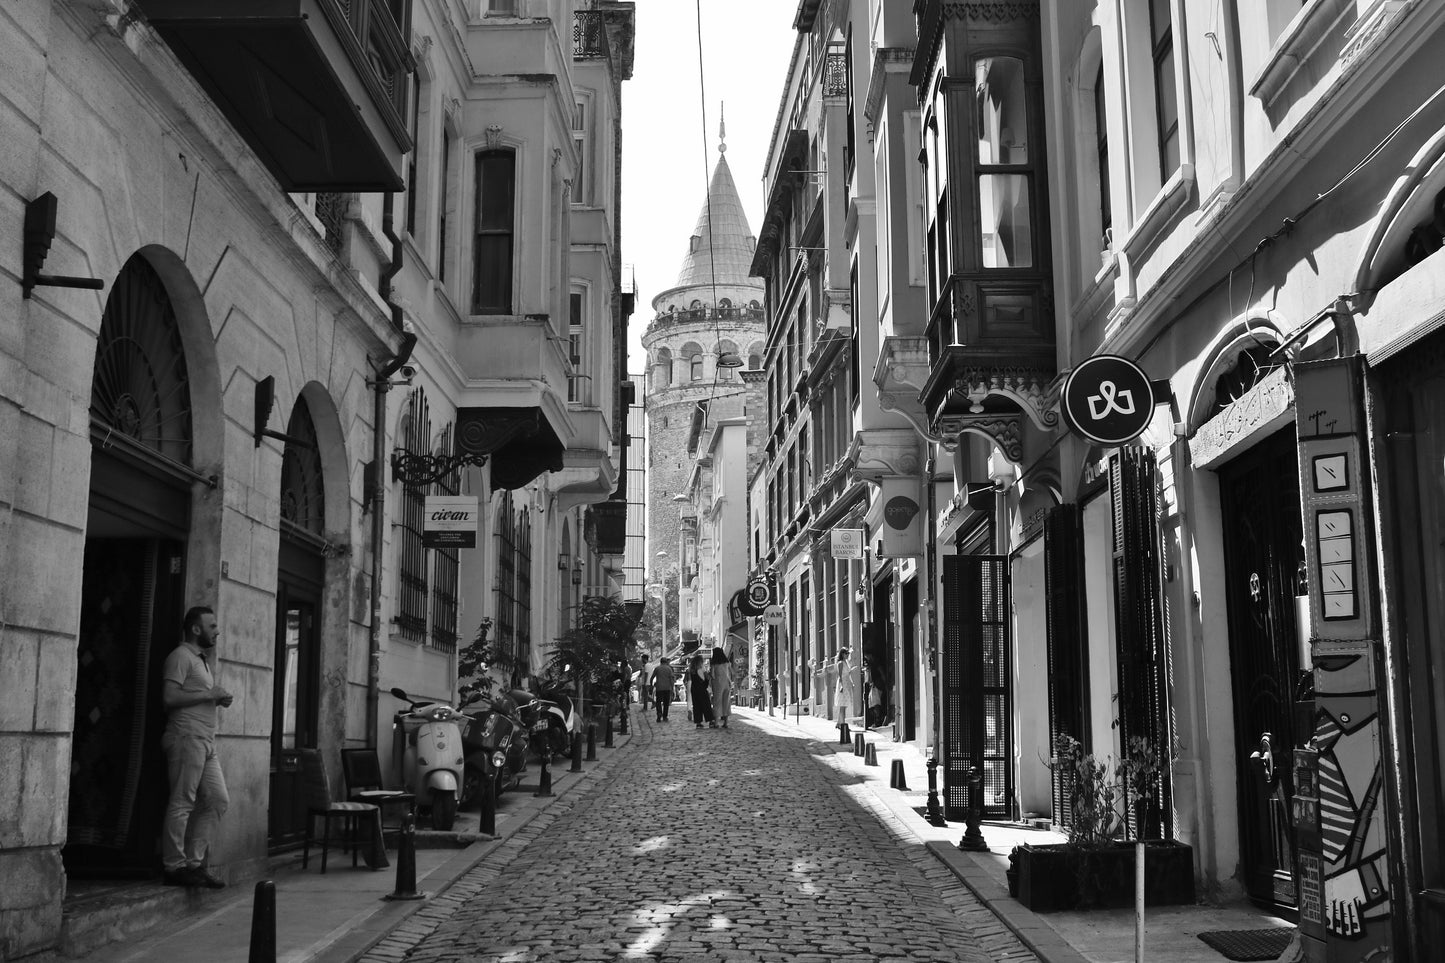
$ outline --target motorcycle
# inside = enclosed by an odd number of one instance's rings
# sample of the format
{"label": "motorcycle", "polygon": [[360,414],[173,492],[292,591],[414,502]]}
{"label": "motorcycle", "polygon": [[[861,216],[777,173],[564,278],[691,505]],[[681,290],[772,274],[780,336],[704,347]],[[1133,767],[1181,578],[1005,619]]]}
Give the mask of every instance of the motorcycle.
{"label": "motorcycle", "polygon": [[466,753],[461,793],[461,805],[469,806],[479,802],[484,788],[490,782],[494,799],[510,786],[520,782],[520,772],[524,768],[529,735],[515,700],[508,696],[502,696],[487,705],[464,710],[463,745]]}
{"label": "motorcycle", "polygon": [[393,686],[391,694],[409,705],[406,710],[398,710],[393,717],[394,746],[400,747],[401,781],[414,793],[419,806],[430,808],[431,822],[434,829],[445,831],[451,829],[455,821],[464,762],[460,712],[443,702],[420,702],[412,700],[404,690]]}
{"label": "motorcycle", "polygon": [[[544,752],[550,751],[552,758],[570,755],[573,733],[581,733],[581,721],[572,697],[561,690],[545,690],[539,694],[538,700],[544,724],[534,731],[536,749],[539,759]],[[540,737],[545,733],[545,738]]]}

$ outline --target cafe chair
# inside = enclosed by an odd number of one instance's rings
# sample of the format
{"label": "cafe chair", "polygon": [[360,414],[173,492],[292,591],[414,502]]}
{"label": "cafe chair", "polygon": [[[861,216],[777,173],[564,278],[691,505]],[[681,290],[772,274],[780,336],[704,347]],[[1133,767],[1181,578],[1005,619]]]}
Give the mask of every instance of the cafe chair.
{"label": "cafe chair", "polygon": [[416,795],[402,790],[389,790],[384,788],[381,766],[375,748],[349,748],[341,750],[342,769],[349,801],[374,804],[380,808],[384,819],[388,807],[401,807],[401,813],[413,812]]}
{"label": "cafe chair", "polygon": [[321,873],[326,874],[332,821],[339,818],[343,823],[343,837],[351,839],[352,865],[357,866],[359,852],[360,826],[363,820],[379,821],[380,811],[377,805],[370,803],[333,801],[327,774],[318,749],[298,749],[297,753],[301,766],[307,813],[303,849],[303,870],[307,867],[315,819],[320,818],[324,821],[321,861]]}

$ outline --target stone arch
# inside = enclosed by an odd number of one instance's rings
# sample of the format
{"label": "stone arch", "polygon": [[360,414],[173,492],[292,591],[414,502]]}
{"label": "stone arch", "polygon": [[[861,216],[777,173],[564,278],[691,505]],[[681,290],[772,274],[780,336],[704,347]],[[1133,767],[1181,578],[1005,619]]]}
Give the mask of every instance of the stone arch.
{"label": "stone arch", "polygon": [[304,385],[298,396],[306,402],[319,447],[325,500],[325,529],[330,539],[344,543],[352,524],[346,442],[338,408],[325,386],[314,380]]}
{"label": "stone arch", "polygon": [[661,347],[655,352],[653,388],[666,387],[672,385],[674,379],[673,358],[671,350],[666,347]]}
{"label": "stone arch", "polygon": [[1445,235],[1445,128],[1441,128],[1419,149],[1395,182],[1374,220],[1357,262],[1353,290],[1370,297],[1409,268],[1405,250],[1413,233],[1427,224],[1436,234]]}
{"label": "stone arch", "polygon": [[1182,410],[1191,437],[1214,412],[1215,390],[1221,376],[1235,367],[1243,356],[1267,346],[1271,351],[1284,340],[1282,319],[1274,312],[1261,312],[1241,316],[1221,330],[1215,337],[1203,355],[1204,361],[1187,394],[1187,402]]}
{"label": "stone arch", "polygon": [[750,370],[761,370],[762,366],[763,352],[764,347],[761,341],[754,341],[748,346],[747,361],[747,368]]}

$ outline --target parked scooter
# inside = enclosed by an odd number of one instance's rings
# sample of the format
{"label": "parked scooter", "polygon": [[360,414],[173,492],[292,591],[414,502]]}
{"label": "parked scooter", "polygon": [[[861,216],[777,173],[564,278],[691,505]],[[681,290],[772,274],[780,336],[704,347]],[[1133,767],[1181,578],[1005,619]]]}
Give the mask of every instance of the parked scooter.
{"label": "parked scooter", "polygon": [[465,763],[461,791],[461,805],[465,807],[479,803],[483,789],[489,782],[495,798],[508,787],[520,781],[520,773],[525,764],[528,733],[514,700],[505,695],[487,704],[464,709],[463,743],[465,751]]}
{"label": "parked scooter", "polygon": [[553,758],[570,755],[573,734],[581,732],[581,721],[572,696],[560,690],[544,690],[538,698],[545,721],[545,739],[540,738],[543,728],[539,726],[534,734],[534,745],[540,759],[542,752],[549,750]]}
{"label": "parked scooter", "polygon": [[419,702],[412,700],[404,690],[393,686],[391,694],[408,704],[409,708],[395,713],[393,723],[393,739],[402,741],[400,778],[408,790],[415,793],[419,807],[430,807],[431,821],[434,830],[451,830],[455,820],[464,764],[461,714],[445,702]]}

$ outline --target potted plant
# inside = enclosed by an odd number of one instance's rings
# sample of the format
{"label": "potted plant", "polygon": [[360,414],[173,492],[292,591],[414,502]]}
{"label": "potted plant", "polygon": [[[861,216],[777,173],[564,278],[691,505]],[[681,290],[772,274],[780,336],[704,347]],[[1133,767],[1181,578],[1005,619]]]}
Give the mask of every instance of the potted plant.
{"label": "potted plant", "polygon": [[1107,760],[1099,761],[1076,740],[1065,736],[1051,766],[1061,770],[1069,791],[1072,815],[1066,844],[1020,845],[1011,853],[1010,891],[1026,906],[1037,911],[1098,907],[1126,907],[1134,896],[1139,846],[1147,846],[1149,856],[1143,880],[1145,902],[1152,904],[1193,902],[1193,864],[1191,847],[1172,840],[1122,841],[1127,828],[1119,807],[1125,797],[1139,816],[1138,825],[1147,827],[1149,807],[1160,805],[1164,759],[1143,739],[1132,740],[1124,761],[1115,773]]}

